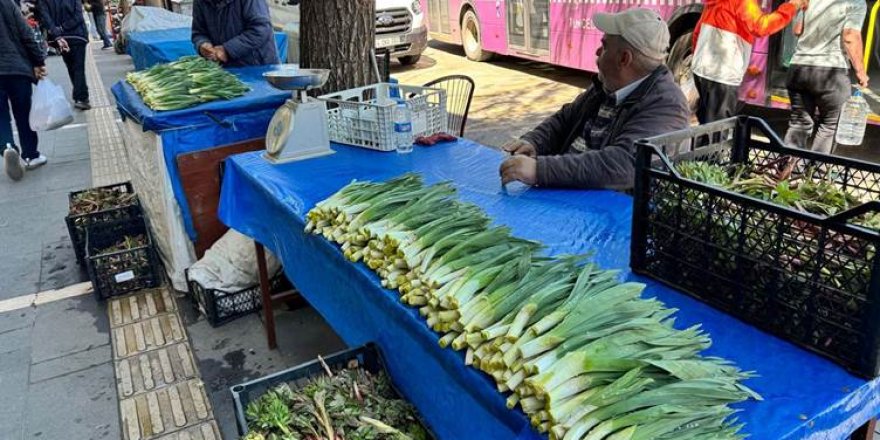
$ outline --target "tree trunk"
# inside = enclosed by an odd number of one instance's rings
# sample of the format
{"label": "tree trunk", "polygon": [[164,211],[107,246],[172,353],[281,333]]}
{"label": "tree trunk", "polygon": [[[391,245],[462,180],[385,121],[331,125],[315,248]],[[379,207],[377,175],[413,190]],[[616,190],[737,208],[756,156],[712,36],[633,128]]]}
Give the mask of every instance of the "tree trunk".
{"label": "tree trunk", "polygon": [[303,68],[326,68],[332,70],[325,86],[317,91],[318,94],[334,92],[375,83],[377,79],[373,67],[372,50],[374,46],[375,36],[375,0],[304,0],[300,3],[301,19],[301,50],[300,63]]}

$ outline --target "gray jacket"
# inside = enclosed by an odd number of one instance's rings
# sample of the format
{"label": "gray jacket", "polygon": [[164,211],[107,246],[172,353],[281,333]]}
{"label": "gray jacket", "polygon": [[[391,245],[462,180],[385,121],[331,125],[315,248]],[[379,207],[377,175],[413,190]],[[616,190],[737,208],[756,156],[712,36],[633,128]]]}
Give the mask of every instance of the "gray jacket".
{"label": "gray jacket", "polygon": [[688,127],[690,113],[684,96],[667,68],[661,65],[621,103],[617,116],[611,123],[606,141],[600,148],[582,152],[572,148],[573,142],[580,136],[587,121],[595,117],[606,98],[606,93],[598,79],[594,79],[594,85],[521,138],[535,145],[538,153],[537,166],[537,182],[538,186],[589,188],[630,189],[635,182],[634,167],[635,140],[683,129]]}
{"label": "gray jacket", "polygon": [[16,2],[12,0],[0,0],[0,20],[2,24],[0,28],[0,76],[5,75],[25,76],[34,79],[33,67],[44,66],[44,58],[32,30],[25,21]]}

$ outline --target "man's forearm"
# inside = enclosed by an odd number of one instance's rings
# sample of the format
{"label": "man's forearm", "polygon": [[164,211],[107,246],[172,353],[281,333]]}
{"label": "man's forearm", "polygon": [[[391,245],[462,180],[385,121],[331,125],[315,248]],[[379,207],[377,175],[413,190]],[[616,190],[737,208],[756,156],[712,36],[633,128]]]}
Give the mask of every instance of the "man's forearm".
{"label": "man's forearm", "polygon": [[843,44],[847,55],[851,62],[854,69],[857,73],[865,73],[865,68],[863,59],[864,55],[863,42],[860,32],[850,29],[845,29],[842,36]]}

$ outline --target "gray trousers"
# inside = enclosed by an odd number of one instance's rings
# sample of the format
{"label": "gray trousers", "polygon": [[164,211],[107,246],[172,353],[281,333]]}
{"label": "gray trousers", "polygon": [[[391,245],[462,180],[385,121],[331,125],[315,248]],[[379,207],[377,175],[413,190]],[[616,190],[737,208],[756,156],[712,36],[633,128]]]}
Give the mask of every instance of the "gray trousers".
{"label": "gray trousers", "polygon": [[834,147],[834,139],[841,110],[850,95],[851,87],[847,69],[840,68],[818,67],[792,64],[787,78],[787,87],[791,103],[791,112],[788,131],[785,136],[786,145],[805,149],[815,127],[816,133],[810,150],[830,154]]}

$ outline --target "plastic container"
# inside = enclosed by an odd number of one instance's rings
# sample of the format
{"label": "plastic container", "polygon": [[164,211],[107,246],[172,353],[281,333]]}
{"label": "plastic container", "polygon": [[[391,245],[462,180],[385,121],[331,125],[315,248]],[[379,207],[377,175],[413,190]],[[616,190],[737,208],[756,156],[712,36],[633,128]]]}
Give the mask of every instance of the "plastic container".
{"label": "plastic container", "polygon": [[394,112],[400,97],[405,97],[405,102],[410,112],[413,138],[447,131],[446,91],[441,89],[402,85],[391,83],[378,83],[372,85],[320,96],[327,106],[329,135],[331,141],[380,151],[396,151],[398,142],[394,127]]}
{"label": "plastic container", "polygon": [[398,153],[410,153],[413,149],[412,125],[410,112],[405,102],[400,102],[395,106],[394,113],[394,129],[396,141],[396,149]]}
{"label": "plastic container", "polygon": [[[270,389],[280,385],[286,383],[295,391],[302,388],[310,378],[327,374],[318,359],[255,380],[232,386],[230,390],[232,394],[237,427],[240,435],[244,436],[248,431],[245,413],[248,404],[258,398]],[[368,342],[365,346],[344,350],[323,358],[324,363],[333,371],[349,368],[362,368],[371,373],[387,372],[381,353],[376,345]],[[431,438],[435,438],[423,421],[422,423]],[[399,390],[394,390],[400,396]]]}
{"label": "plastic container", "polygon": [[[212,327],[217,327],[258,310],[262,307],[261,292],[259,284],[234,292],[206,288],[196,281],[190,279],[187,270],[186,277],[190,295],[201,312]],[[270,280],[270,289],[274,293],[292,288],[283,273],[280,272]]]}
{"label": "plastic container", "polygon": [[[68,215],[65,219],[71,241],[79,264],[83,264],[85,260],[85,242],[86,230],[89,226],[133,218],[139,218],[143,216],[142,209],[139,200],[135,197],[129,205],[122,206],[95,212],[75,215]],[[122,193],[133,194],[134,191],[130,182],[99,187],[91,189],[110,189]],[[76,196],[89,190],[70,192],[68,196],[70,210],[73,206]]]}
{"label": "plastic container", "polygon": [[[138,217],[102,224],[92,225],[87,229],[86,240],[86,253],[87,271],[95,293],[100,300],[143,289],[157,287],[161,284],[161,266],[151,236],[143,218]],[[135,248],[112,252],[102,252],[122,240],[127,236],[144,236],[146,244]]]}
{"label": "plastic container", "polygon": [[856,90],[843,106],[839,119],[835,140],[840,145],[858,146],[863,143],[868,117],[870,110],[860,90]]}
{"label": "plastic container", "polygon": [[[631,251],[631,266],[634,272],[652,277],[757,327],[835,361],[855,374],[870,378],[878,375],[880,332],[880,232],[858,226],[853,222],[867,213],[880,211],[880,165],[783,146],[783,142],[762,120],[742,116],[638,142]],[[794,173],[802,173],[806,162],[814,169],[814,177],[823,177],[871,202],[826,218],[680,177],[674,164],[683,160],[709,161],[721,165],[744,164],[753,169],[778,164],[791,157],[800,159]]]}

